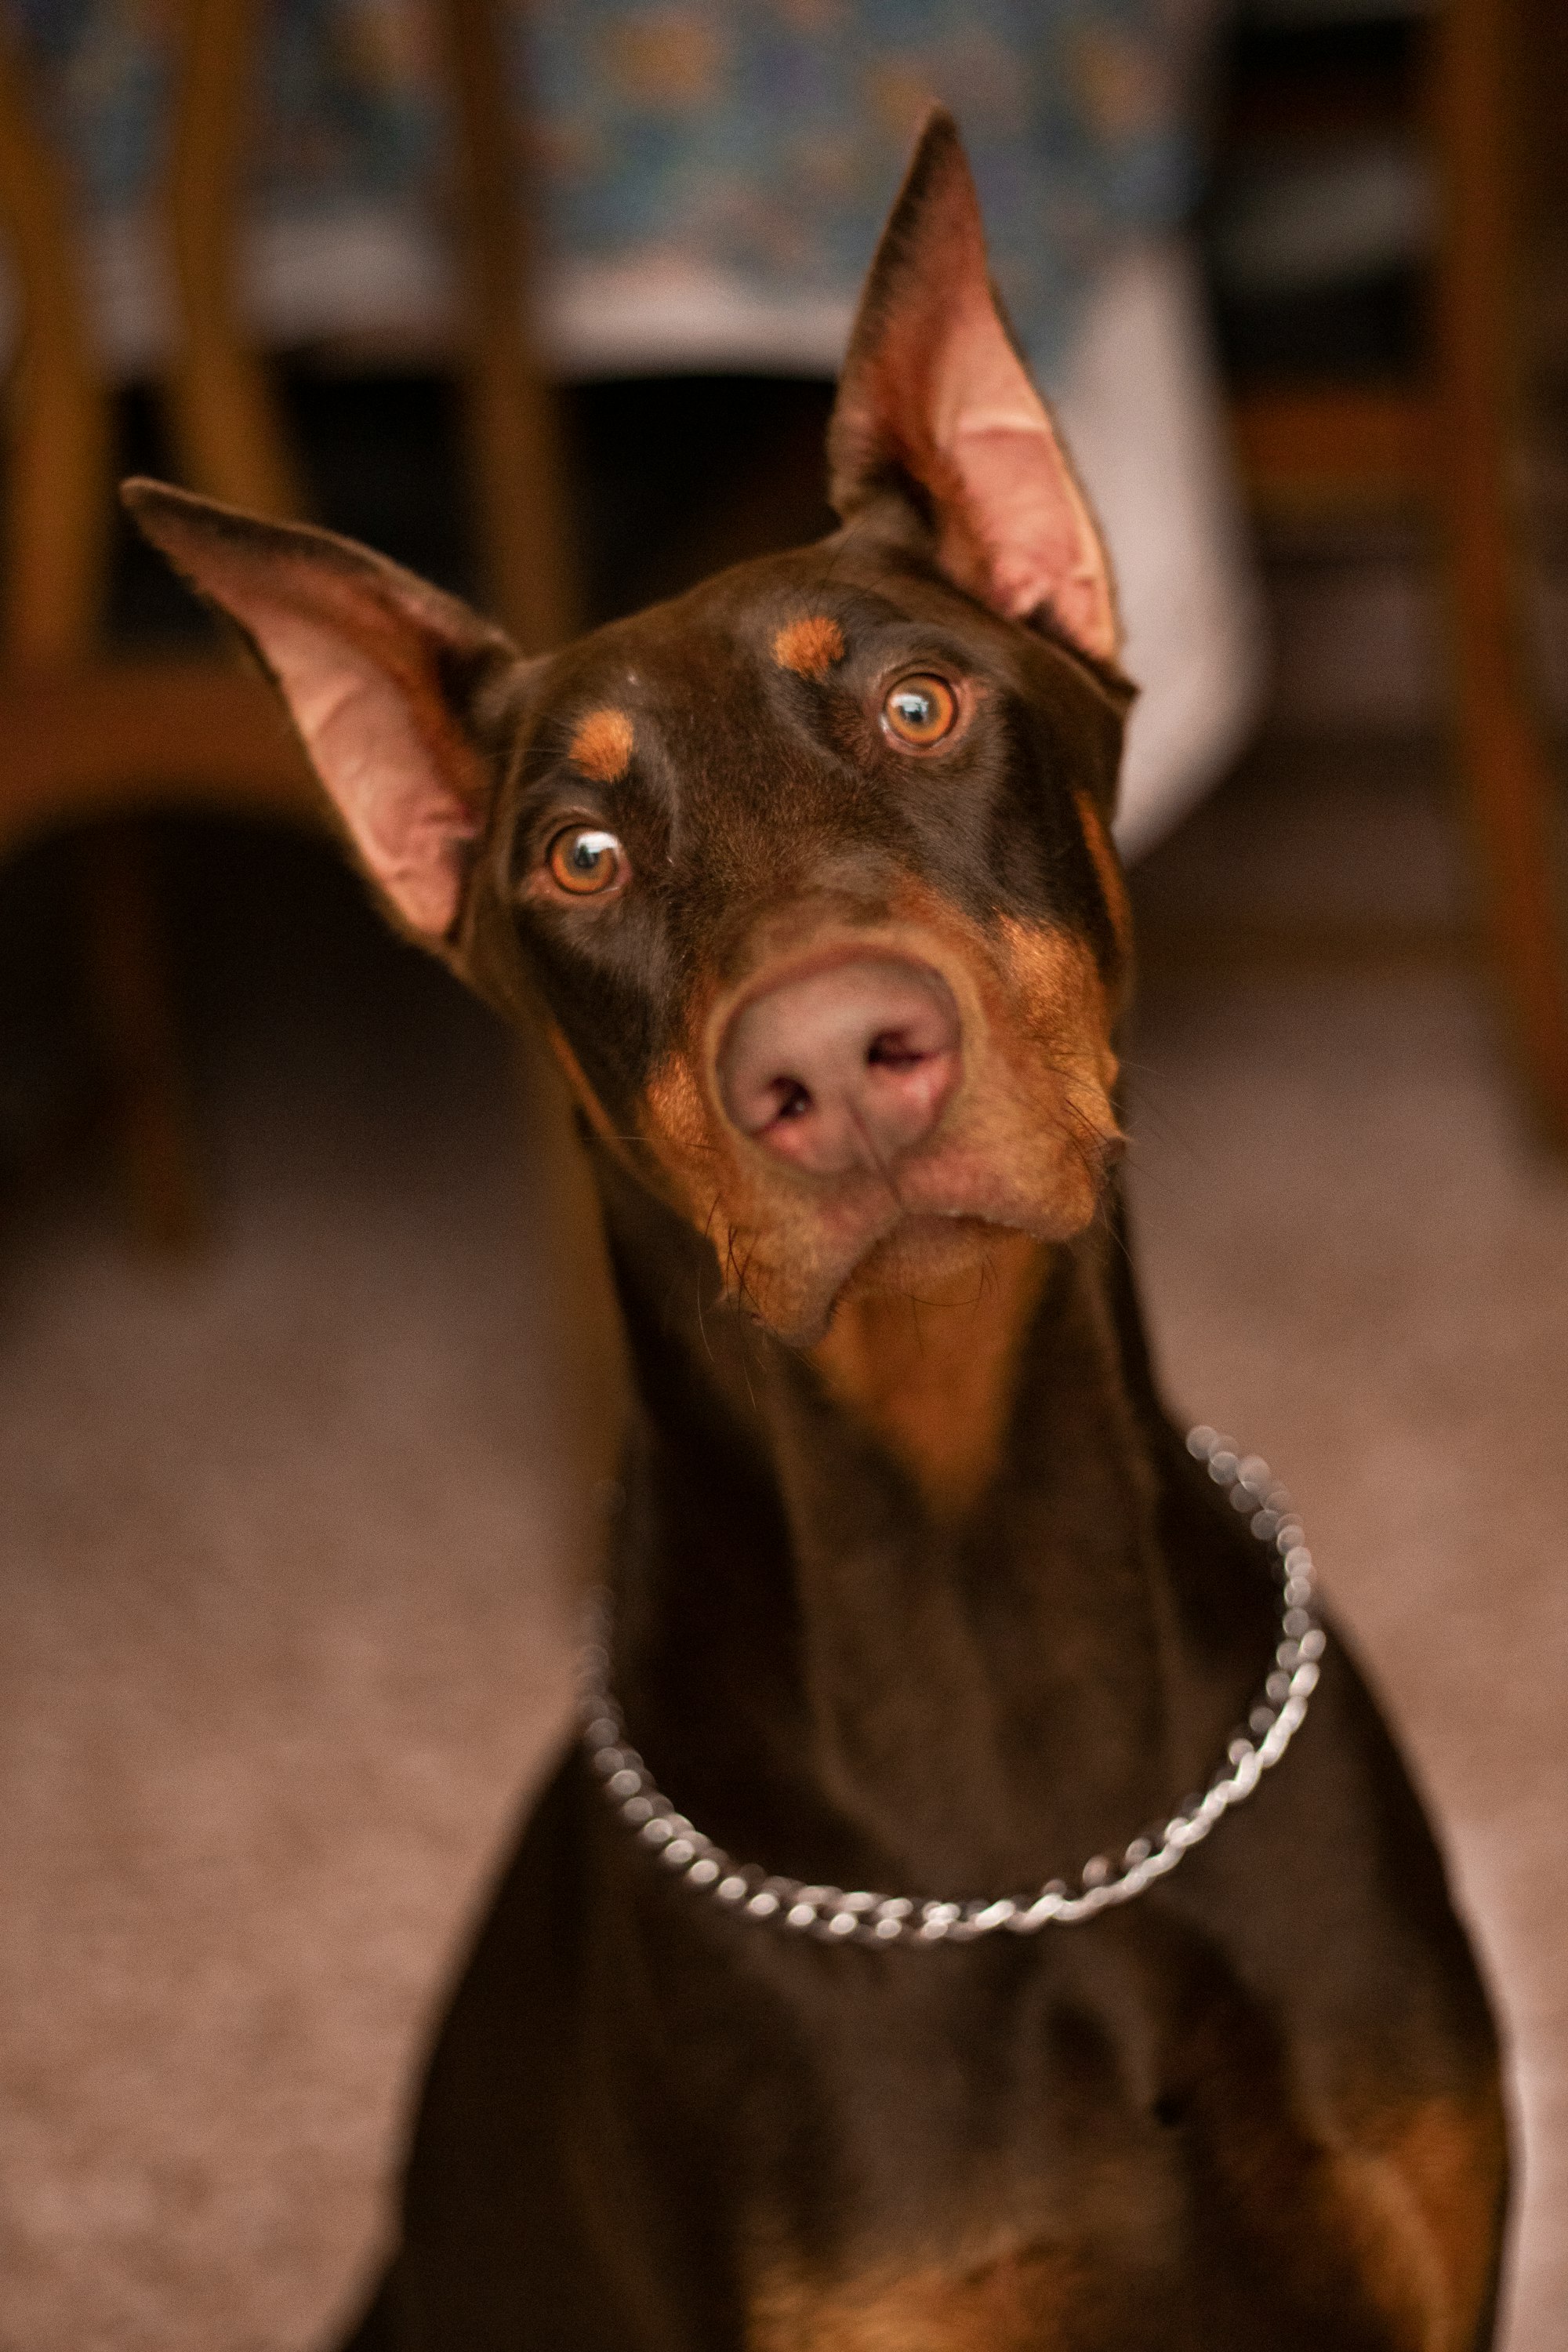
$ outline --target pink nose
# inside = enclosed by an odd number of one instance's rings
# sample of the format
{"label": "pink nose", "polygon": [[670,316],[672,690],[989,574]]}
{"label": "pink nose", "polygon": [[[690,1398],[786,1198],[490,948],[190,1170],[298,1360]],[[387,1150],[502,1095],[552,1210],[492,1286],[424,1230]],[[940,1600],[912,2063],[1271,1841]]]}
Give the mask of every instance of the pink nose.
{"label": "pink nose", "polygon": [[818,1174],[837,1175],[858,1169],[883,1169],[931,1132],[956,1080],[961,1061],[958,1008],[945,982],[929,966],[890,958],[866,958],[783,982],[742,1005],[725,1032],[719,1057],[719,1080],[725,1108],[736,1127],[783,1159]]}

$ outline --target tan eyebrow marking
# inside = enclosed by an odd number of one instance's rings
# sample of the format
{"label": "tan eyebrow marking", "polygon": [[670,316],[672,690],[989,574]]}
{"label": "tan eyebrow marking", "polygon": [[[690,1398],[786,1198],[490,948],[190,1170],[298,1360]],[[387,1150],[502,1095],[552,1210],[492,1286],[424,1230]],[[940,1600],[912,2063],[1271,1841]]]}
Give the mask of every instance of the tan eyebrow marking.
{"label": "tan eyebrow marking", "polygon": [[783,626],[773,639],[772,653],[776,664],[803,677],[820,679],[845,656],[843,634],[837,623],[829,616],[818,614],[802,617]]}
{"label": "tan eyebrow marking", "polygon": [[626,713],[611,706],[590,710],[578,721],[571,739],[567,755],[574,765],[595,782],[605,783],[616,782],[626,773],[634,748],[634,727]]}

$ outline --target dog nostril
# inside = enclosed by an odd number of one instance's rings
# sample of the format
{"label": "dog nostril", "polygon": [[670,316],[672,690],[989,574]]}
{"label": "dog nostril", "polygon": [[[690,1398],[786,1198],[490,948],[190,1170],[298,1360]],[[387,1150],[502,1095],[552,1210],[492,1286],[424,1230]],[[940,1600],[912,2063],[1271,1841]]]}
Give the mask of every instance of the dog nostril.
{"label": "dog nostril", "polygon": [[904,1032],[884,1032],[876,1036],[868,1046],[865,1058],[868,1066],[880,1066],[900,1069],[911,1067],[931,1057],[923,1049],[911,1044]]}

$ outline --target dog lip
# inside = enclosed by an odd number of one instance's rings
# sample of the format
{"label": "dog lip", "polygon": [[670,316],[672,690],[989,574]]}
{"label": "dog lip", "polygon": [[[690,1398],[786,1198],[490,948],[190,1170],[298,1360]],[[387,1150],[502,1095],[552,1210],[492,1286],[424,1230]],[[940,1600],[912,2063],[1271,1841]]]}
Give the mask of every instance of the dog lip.
{"label": "dog lip", "polygon": [[1044,1206],[1008,1185],[980,1189],[943,1166],[940,1140],[927,1155],[917,1155],[896,1198],[879,1186],[874,1204],[869,1181],[855,1203],[841,1201],[831,1240],[808,1290],[794,1301],[794,1311],[775,1319],[742,1300],[736,1300],[788,1347],[806,1349],[820,1341],[845,1291],[872,1254],[900,1234],[948,1223],[965,1223],[1023,1234],[1044,1244],[1062,1242],[1097,1213],[1103,1195],[1107,1171],[1099,1171],[1085,1214],[1064,1226]]}
{"label": "dog lip", "polygon": [[1060,1236],[1041,1230],[1038,1223],[1023,1213],[985,1213],[972,1207],[896,1214],[881,1224],[866,1231],[852,1252],[840,1255],[792,1316],[776,1321],[745,1301],[736,1301],[784,1346],[803,1351],[816,1346],[826,1335],[843,1297],[861,1270],[880,1248],[904,1235],[914,1237],[944,1225],[965,1224],[993,1232],[1022,1234],[1036,1241],[1051,1242]]}

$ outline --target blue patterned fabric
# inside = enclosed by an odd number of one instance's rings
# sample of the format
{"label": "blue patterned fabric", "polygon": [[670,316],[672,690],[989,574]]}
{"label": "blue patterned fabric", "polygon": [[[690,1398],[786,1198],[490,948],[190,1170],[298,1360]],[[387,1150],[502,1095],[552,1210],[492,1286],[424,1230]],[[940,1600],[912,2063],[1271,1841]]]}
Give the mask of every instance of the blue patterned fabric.
{"label": "blue patterned fabric", "polygon": [[[1027,346],[1047,360],[1068,332],[1081,292],[1119,241],[1172,224],[1190,199],[1194,161],[1184,99],[1195,41],[1212,0],[536,0],[506,12],[533,135],[546,257],[558,266],[679,261],[725,274],[761,295],[848,297],[859,280],[924,106],[940,97],[958,114],[982,190],[998,278]],[[257,121],[257,203],[273,217],[415,203],[438,215],[445,179],[437,27],[425,0],[269,0]],[[1,0],[38,55],[89,204],[100,212],[136,212],[157,176],[173,12],[165,0]]]}
{"label": "blue patterned fabric", "polygon": [[1084,282],[1118,238],[1171,222],[1190,194],[1190,149],[1180,103],[1191,11],[1148,0],[545,0],[534,10],[537,98],[556,240],[571,252],[604,259],[638,247],[694,253],[765,289],[847,294],[857,287],[908,154],[911,128],[931,99],[943,99],[958,115],[980,184],[999,282],[1031,349],[1054,342]]}

